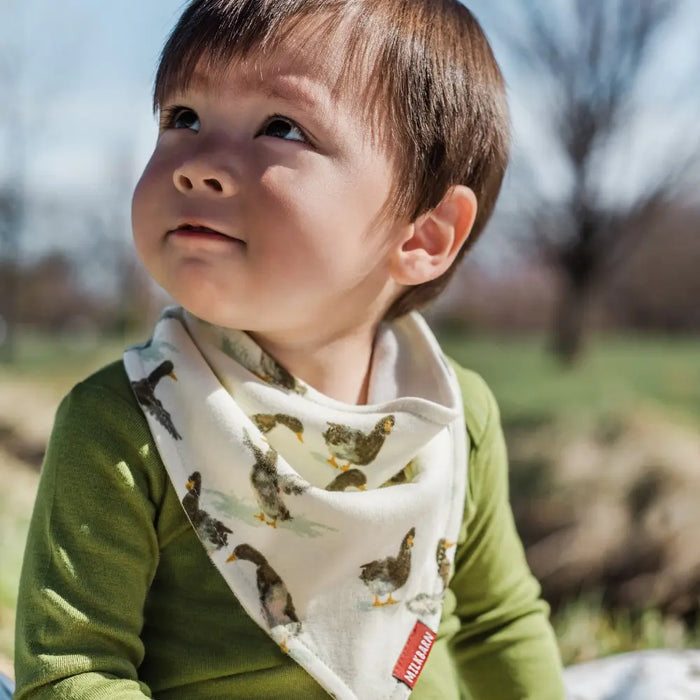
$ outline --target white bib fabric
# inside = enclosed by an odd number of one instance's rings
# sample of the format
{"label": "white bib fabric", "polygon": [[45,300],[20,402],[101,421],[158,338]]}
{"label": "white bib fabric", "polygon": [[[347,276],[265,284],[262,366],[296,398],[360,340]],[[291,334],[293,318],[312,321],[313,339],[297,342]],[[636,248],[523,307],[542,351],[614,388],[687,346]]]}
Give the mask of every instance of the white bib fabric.
{"label": "white bib fabric", "polygon": [[382,327],[375,343],[367,406],[348,405],[329,398],[291,376],[245,333],[211,326],[176,308],[165,309],[149,342],[124,353],[125,367],[166,469],[186,513],[217,568],[249,616],[335,698],[367,700],[408,698],[437,629],[463,513],[468,451],[459,385],[431,332],[417,313]]}

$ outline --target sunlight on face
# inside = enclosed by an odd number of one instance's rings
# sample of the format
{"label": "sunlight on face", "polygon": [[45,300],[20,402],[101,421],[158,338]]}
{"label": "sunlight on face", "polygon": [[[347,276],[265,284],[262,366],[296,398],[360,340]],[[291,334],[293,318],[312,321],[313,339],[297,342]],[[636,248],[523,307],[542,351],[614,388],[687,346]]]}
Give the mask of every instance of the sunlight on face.
{"label": "sunlight on face", "polygon": [[150,273],[177,301],[194,314],[216,324],[264,333],[334,335],[380,317],[399,290],[389,274],[388,261],[402,225],[380,217],[391,191],[394,176],[390,158],[374,137],[354,96],[337,88],[343,65],[342,56],[329,50],[302,54],[293,41],[260,60],[236,62],[212,76],[201,61],[188,89],[169,96],[161,111],[161,129],[155,151],[135,191],[133,206],[134,235],[139,254]]}

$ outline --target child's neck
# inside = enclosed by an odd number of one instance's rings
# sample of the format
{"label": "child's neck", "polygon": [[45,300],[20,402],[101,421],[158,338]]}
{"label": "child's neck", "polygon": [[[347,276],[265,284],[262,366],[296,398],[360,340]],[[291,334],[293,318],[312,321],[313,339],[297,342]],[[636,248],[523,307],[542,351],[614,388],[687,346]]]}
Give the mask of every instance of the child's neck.
{"label": "child's neck", "polygon": [[318,391],[331,398],[349,404],[357,405],[367,403],[368,388],[374,337],[376,328],[372,326],[364,326],[349,334],[320,341],[295,343],[277,342],[269,337],[251,333],[258,344],[278,361],[294,376],[304,381]]}

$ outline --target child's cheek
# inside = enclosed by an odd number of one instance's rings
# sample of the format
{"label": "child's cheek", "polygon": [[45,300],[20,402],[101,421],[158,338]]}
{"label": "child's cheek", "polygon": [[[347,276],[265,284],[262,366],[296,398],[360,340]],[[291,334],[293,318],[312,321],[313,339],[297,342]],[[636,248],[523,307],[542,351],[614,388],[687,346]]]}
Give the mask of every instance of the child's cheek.
{"label": "child's cheek", "polygon": [[296,176],[294,172],[280,167],[275,167],[267,170],[261,179],[252,203],[257,212],[257,216],[264,221],[268,230],[284,233],[283,240],[277,241],[282,245],[287,242],[303,246],[304,239],[311,236],[318,223],[318,208],[322,203],[318,195],[303,177]]}
{"label": "child's cheek", "polygon": [[152,191],[153,187],[151,177],[151,173],[147,167],[138,182],[135,188],[132,200],[132,223],[137,244],[143,233],[151,227],[153,218],[155,213],[153,210],[154,199]]}

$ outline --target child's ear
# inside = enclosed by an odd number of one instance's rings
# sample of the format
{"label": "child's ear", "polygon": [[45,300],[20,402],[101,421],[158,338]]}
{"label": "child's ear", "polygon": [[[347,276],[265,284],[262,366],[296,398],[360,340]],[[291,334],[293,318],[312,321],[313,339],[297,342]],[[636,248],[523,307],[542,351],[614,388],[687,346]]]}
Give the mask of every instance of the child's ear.
{"label": "child's ear", "polygon": [[437,206],[419,217],[406,228],[406,234],[395,252],[392,269],[392,276],[395,282],[402,285],[411,286],[424,283],[440,276],[449,268],[471,231],[477,212],[477,201],[474,192],[463,184],[450,187]]}

